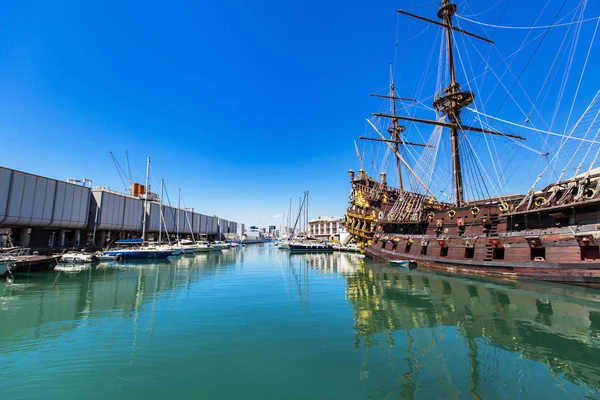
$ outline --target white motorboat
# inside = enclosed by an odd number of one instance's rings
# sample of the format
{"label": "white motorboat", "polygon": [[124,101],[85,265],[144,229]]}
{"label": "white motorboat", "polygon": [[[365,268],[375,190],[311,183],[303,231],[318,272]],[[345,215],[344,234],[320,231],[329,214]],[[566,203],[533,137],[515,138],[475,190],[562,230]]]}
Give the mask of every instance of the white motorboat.
{"label": "white motorboat", "polygon": [[63,263],[70,263],[77,264],[90,263],[95,261],[95,254],[72,252],[67,252],[61,256],[58,260],[58,262]]}
{"label": "white motorboat", "polygon": [[229,244],[226,243],[222,241],[216,241],[211,244],[211,249],[215,250],[219,250],[228,249],[230,248]]}
{"label": "white motorboat", "polygon": [[95,252],[95,257],[98,262],[105,262],[120,261],[122,260],[122,256],[116,255],[110,255],[104,254],[101,252]]}
{"label": "white motorboat", "polygon": [[177,245],[183,254],[195,254],[197,245],[191,240],[187,239],[183,239],[179,241]]}
{"label": "white motorboat", "polygon": [[9,257],[5,257],[0,259],[0,277],[7,273],[8,271],[9,266],[13,261],[14,263],[14,259]]}
{"label": "white motorboat", "polygon": [[277,245],[278,249],[287,249],[291,248],[289,246],[290,242],[287,240],[280,240]]}
{"label": "white motorboat", "polygon": [[208,252],[211,251],[211,246],[209,242],[207,241],[201,241],[196,243],[195,251],[198,253]]}
{"label": "white motorboat", "polygon": [[357,244],[353,243],[350,243],[345,246],[338,244],[334,244],[334,250],[344,252],[348,252],[359,253],[360,249]]}

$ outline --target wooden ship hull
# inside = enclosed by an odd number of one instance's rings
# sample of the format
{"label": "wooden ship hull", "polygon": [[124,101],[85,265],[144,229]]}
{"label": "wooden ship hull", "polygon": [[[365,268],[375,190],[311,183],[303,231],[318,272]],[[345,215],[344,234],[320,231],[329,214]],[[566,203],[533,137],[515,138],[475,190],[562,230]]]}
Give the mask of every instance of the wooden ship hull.
{"label": "wooden ship hull", "polygon": [[[550,199],[544,205],[537,199],[549,199],[551,195],[537,194],[529,206],[525,196],[514,197],[511,203],[489,204],[472,203],[468,207],[456,208],[451,205],[427,204],[427,199],[419,205],[412,205],[403,198],[414,197],[417,203],[422,196],[400,191],[373,180],[360,171],[359,177],[352,180],[351,202],[345,218],[347,228],[367,256],[385,260],[410,260],[429,267],[480,275],[493,275],[508,278],[523,278],[577,284],[600,284],[600,199],[593,196],[582,196],[576,201],[574,197],[562,205]],[[545,192],[556,191],[554,185]],[[402,203],[407,205],[403,208],[397,206]]]}

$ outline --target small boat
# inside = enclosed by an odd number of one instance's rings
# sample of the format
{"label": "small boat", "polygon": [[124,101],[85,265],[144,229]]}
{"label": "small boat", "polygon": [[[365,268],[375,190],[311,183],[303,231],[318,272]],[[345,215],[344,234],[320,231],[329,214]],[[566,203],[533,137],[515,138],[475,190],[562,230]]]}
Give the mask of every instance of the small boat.
{"label": "small boat", "polygon": [[211,244],[211,249],[216,250],[221,250],[230,248],[229,244],[226,243],[222,241],[216,241]]}
{"label": "small boat", "polygon": [[30,248],[12,247],[10,248],[6,248],[0,249],[0,278],[11,271],[11,267],[14,268],[14,263],[18,260],[18,256],[26,255],[30,254]]}
{"label": "small boat", "polygon": [[238,248],[240,247],[240,243],[236,242],[230,242],[228,243],[231,248]]}
{"label": "small boat", "polygon": [[4,276],[8,271],[9,270],[8,267],[14,260],[11,258],[8,257],[0,259],[0,277]]}
{"label": "small boat", "polygon": [[389,260],[389,262],[402,268],[412,269],[416,269],[417,265],[416,261],[412,260]]}
{"label": "small boat", "polygon": [[196,243],[195,252],[198,253],[210,252],[211,251],[211,247],[209,242],[207,241],[201,241]]}
{"label": "small boat", "polygon": [[164,259],[169,257],[173,252],[172,250],[168,250],[148,249],[141,248],[139,249],[114,249],[103,252],[104,255],[116,256],[120,256],[123,260],[136,259]]}
{"label": "small boat", "polygon": [[309,252],[333,252],[334,250],[333,246],[326,244],[314,242],[289,242],[289,248],[290,252],[296,253]]}
{"label": "small boat", "polygon": [[57,257],[51,256],[29,255],[22,256],[16,256],[14,260],[8,263],[8,267],[12,273],[24,273],[45,271],[49,271],[54,269],[57,263]]}
{"label": "small boat", "polygon": [[347,252],[359,253],[360,251],[360,249],[357,244],[353,243],[351,243],[345,246],[340,245],[334,246],[334,248],[336,251]]}
{"label": "small boat", "polygon": [[176,246],[180,249],[183,254],[194,254],[196,251],[197,246],[195,242],[191,240],[187,239],[181,239]]}
{"label": "small boat", "polygon": [[[158,246],[148,246],[142,247],[143,241],[141,237],[136,239],[127,239],[114,242],[118,245],[122,245],[123,247],[114,248],[103,252],[104,255],[117,256],[121,256],[123,260],[136,259],[165,259],[172,255],[173,251],[170,247]],[[129,247],[125,246],[129,245]]]}
{"label": "small boat", "polygon": [[91,263],[96,261],[95,254],[84,253],[72,252],[68,252],[59,257],[58,262],[63,263],[72,263],[76,264],[83,263]]}
{"label": "small boat", "polygon": [[181,248],[178,244],[174,244],[151,242],[149,242],[139,248],[160,251],[170,251],[172,252],[171,256],[178,256],[184,253]]}
{"label": "small boat", "polygon": [[101,252],[97,252],[94,254],[97,261],[100,262],[104,262],[121,261],[123,257],[120,255],[106,255]]}

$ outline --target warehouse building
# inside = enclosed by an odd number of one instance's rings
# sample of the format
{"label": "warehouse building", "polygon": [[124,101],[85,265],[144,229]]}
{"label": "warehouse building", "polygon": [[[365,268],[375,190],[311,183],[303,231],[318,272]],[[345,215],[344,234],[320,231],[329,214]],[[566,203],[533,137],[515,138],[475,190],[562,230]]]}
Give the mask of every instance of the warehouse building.
{"label": "warehouse building", "polygon": [[91,181],[85,180],[66,182],[0,167],[0,247],[19,246],[37,248],[56,248],[94,246],[101,247],[110,246],[116,239],[142,237],[144,220],[146,224],[146,240],[174,240],[177,236],[184,237],[204,238],[212,240],[225,238],[238,231],[238,223],[213,216],[204,215],[191,209],[182,209],[160,204],[156,195],[146,194],[143,190],[132,190],[136,195],[120,193],[104,187],[91,188]]}

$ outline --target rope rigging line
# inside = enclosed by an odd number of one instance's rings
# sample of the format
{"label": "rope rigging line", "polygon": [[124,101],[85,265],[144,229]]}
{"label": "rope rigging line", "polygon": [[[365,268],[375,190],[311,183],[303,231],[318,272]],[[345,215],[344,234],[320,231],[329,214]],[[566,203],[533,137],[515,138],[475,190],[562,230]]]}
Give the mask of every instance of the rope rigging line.
{"label": "rope rigging line", "polygon": [[[529,35],[525,38],[518,49],[510,54],[509,55],[503,56],[495,46],[492,46],[498,53],[503,58],[493,65],[490,65],[476,47],[474,47],[475,49],[480,55],[486,64],[486,68],[485,71],[470,79],[466,84],[485,76],[488,72],[492,71],[498,81],[498,85],[501,84],[508,93],[510,93],[502,81],[495,72],[495,68],[501,64],[505,64],[510,72],[515,76],[510,67],[515,56],[528,46],[535,42],[541,37],[545,35],[544,31],[527,42]],[[427,101],[432,100],[438,92],[439,90],[434,94],[422,99],[423,100],[418,101],[422,106],[428,109],[433,110],[432,108],[427,106],[424,102]],[[523,114],[526,119],[528,114],[523,110],[520,107],[512,95],[510,96]],[[567,18],[567,17],[574,12],[572,11],[558,20],[559,22]],[[547,127],[547,124],[538,110],[536,109],[538,115]],[[527,94],[519,82],[519,86],[524,92],[527,97]],[[508,65],[507,60],[513,58]],[[461,25],[456,21],[458,28]],[[443,37],[444,31],[440,31]],[[442,39],[442,47],[444,42]],[[505,75],[506,71],[502,76],[503,77]],[[547,2],[544,10],[548,4]],[[441,63],[437,64],[441,66]],[[495,88],[492,93],[496,90]],[[529,99],[530,103],[531,99]]]}
{"label": "rope rigging line", "polygon": [[[570,29],[569,28],[563,38],[552,63],[548,71],[548,72],[535,100],[532,104],[532,108],[526,119],[527,122],[531,117],[531,115],[536,108],[537,103],[540,98],[549,79],[560,56],[561,60],[563,54],[562,50],[566,43]],[[548,96],[547,92],[542,103],[542,106],[545,102]],[[543,145],[547,145],[546,141]]]}
{"label": "rope rigging line", "polygon": [[[558,115],[563,98],[566,91],[569,78],[571,70],[575,57],[576,49],[578,44],[581,31],[582,24],[580,23],[575,26],[575,30],[573,34],[573,43],[570,49],[569,56],[565,70],[563,76],[563,80],[560,89],[556,104],[555,109],[550,125],[549,130],[551,130]],[[579,22],[583,17],[587,1],[583,1],[579,4],[584,6],[581,6]],[[568,128],[568,124],[564,125]],[[570,113],[569,118],[570,120]]]}
{"label": "rope rigging line", "polygon": [[479,25],[493,28],[504,29],[523,30],[544,29],[548,29],[573,25],[592,21],[596,20],[600,20],[600,16],[593,17],[582,20],[583,21],[564,23],[554,24],[543,26],[531,26],[527,27],[519,26],[510,26],[490,24],[470,19],[464,16],[465,15],[455,14],[456,17],[469,22]]}
{"label": "rope rigging line", "polygon": [[[500,189],[494,185],[494,188],[496,191],[500,200],[501,200],[499,196],[502,191],[502,181],[500,175],[498,171],[499,169],[496,162],[499,158],[497,154],[493,154],[488,142],[487,135],[483,135],[486,145],[494,170],[496,176],[497,182],[500,186]],[[465,67],[465,63],[461,54],[458,48],[459,41],[456,40],[456,35],[452,31],[453,39],[457,44],[456,53],[464,74],[467,76],[467,72]],[[473,67],[470,59],[469,54],[466,48],[466,42],[462,41],[463,45],[465,49],[466,60],[468,61],[471,72],[473,73]],[[473,83],[477,92],[481,92],[476,80]],[[472,103],[476,110],[477,108],[477,102],[476,100]],[[471,144],[468,138],[466,138],[469,145],[474,151],[474,148]],[[471,87],[470,83],[466,85],[471,91]],[[479,120],[481,126],[483,129],[483,121]],[[486,186],[486,191],[489,193]],[[477,160],[479,161],[479,157]],[[484,184],[485,187],[485,181]]]}
{"label": "rope rigging line", "polygon": [[568,126],[573,110],[581,84],[587,65],[589,58],[595,39],[598,28],[600,24],[600,17],[599,17],[596,24],[588,50],[581,72],[580,78],[575,92],[567,120],[565,126]]}
{"label": "rope rigging line", "polygon": [[[570,159],[564,166],[562,170],[560,175],[557,180],[557,183],[561,181],[565,173],[578,154],[582,146],[583,142],[581,141],[573,153]],[[597,111],[593,120],[585,133],[584,138],[588,135],[594,126],[599,114],[600,114],[600,110]],[[580,165],[583,163],[588,153],[592,146],[588,146],[588,149],[585,156],[581,159]],[[598,135],[598,131],[594,136],[595,139]],[[576,176],[578,168],[574,174]]]}
{"label": "rope rigging line", "polygon": [[[553,156],[548,165],[538,176],[538,177],[529,191],[533,193],[537,184],[544,175],[549,167],[554,165],[557,159],[557,158],[564,146],[568,141],[564,140],[561,144],[557,152]],[[570,138],[586,115],[592,108],[595,104],[600,95],[600,91],[598,91],[595,96],[581,116],[567,137]],[[597,141],[593,143],[598,144]]]}
{"label": "rope rigging line", "polygon": [[[547,131],[523,125],[510,121],[506,120],[483,113],[469,107],[465,108],[472,112],[476,114],[482,115],[488,118],[511,125],[533,131],[545,134],[559,137],[564,138],[568,140],[580,141],[593,144],[600,144],[600,142],[583,138],[572,137],[571,135],[560,134],[555,132]],[[508,138],[511,140],[515,140],[516,139]]]}
{"label": "rope rigging line", "polygon": [[[574,174],[575,176],[578,175],[580,170],[583,165],[584,162],[587,158],[592,148],[592,146],[588,146],[588,147],[584,156],[582,157],[580,162]],[[595,124],[600,114],[600,109],[596,114],[587,132],[591,131]],[[598,129],[594,135],[594,139],[595,141],[600,133],[600,129]],[[591,163],[590,166],[592,165]]]}
{"label": "rope rigging line", "polygon": [[[546,29],[536,47],[524,66],[516,80],[513,84],[508,92],[510,93],[522,76],[527,69],[535,55],[541,46],[550,30]],[[560,13],[566,4],[568,0],[564,0],[564,1],[560,8],[553,19],[552,24],[556,21]],[[508,97],[507,95],[498,108],[496,112],[497,114],[505,103]],[[541,17],[541,13],[537,18]]]}
{"label": "rope rigging line", "polygon": [[[485,11],[479,13],[466,16],[464,17],[476,17],[487,13],[498,6],[499,5],[503,3],[503,0],[499,0],[493,5]],[[468,7],[468,3],[465,3],[465,7],[466,5],[471,11],[473,10],[469,7]],[[454,14],[457,16],[458,16],[458,14]]]}

